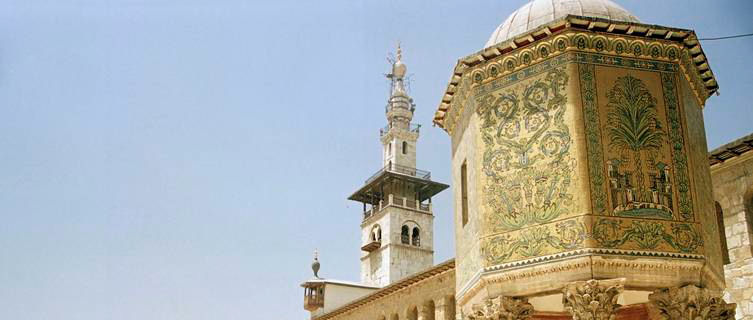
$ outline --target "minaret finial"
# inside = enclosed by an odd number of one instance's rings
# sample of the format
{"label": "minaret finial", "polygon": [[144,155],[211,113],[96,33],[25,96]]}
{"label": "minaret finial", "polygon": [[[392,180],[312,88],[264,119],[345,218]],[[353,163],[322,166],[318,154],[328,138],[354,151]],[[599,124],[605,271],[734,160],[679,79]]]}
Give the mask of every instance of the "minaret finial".
{"label": "minaret finial", "polygon": [[319,279],[318,272],[320,268],[320,264],[318,260],[318,251],[316,248],[314,251],[314,260],[311,265],[315,278]]}
{"label": "minaret finial", "polygon": [[402,55],[402,53],[400,41],[398,41],[397,46],[397,61],[401,61]]}

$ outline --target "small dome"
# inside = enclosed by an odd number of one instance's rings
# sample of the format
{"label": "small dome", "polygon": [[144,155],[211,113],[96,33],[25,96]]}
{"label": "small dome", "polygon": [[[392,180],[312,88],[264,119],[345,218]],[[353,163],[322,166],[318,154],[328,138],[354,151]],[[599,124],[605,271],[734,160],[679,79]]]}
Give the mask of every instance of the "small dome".
{"label": "small dome", "polygon": [[620,6],[610,0],[533,0],[512,13],[493,33],[484,47],[488,47],[526,33],[548,23],[568,15],[576,15],[608,19],[613,21],[634,22],[640,22],[638,18]]}
{"label": "small dome", "polygon": [[406,74],[407,68],[403,62],[399,60],[398,60],[394,63],[392,73],[395,77],[400,78],[404,78],[405,74]]}

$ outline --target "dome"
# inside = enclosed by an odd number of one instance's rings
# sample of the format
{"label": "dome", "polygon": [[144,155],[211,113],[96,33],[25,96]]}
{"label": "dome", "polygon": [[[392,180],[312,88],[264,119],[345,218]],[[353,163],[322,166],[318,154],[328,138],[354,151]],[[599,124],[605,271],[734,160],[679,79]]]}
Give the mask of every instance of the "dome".
{"label": "dome", "polygon": [[484,47],[488,47],[507,40],[513,37],[524,34],[550,22],[569,15],[576,15],[608,19],[613,21],[634,22],[640,22],[638,18],[612,1],[608,0],[533,0],[512,13],[493,33]]}

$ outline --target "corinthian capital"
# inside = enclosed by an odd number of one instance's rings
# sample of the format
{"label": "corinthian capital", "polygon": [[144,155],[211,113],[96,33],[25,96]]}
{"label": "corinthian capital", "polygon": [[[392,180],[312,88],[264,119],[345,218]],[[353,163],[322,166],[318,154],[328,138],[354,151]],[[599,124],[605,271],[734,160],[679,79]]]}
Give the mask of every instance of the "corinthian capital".
{"label": "corinthian capital", "polygon": [[617,302],[618,296],[623,292],[625,279],[598,280],[593,280],[574,282],[567,284],[563,290],[563,303],[567,311],[572,315],[574,320],[613,320],[615,317],[615,310],[621,306]]}
{"label": "corinthian capital", "polygon": [[485,300],[483,304],[477,304],[472,306],[472,313],[465,318],[468,320],[522,320],[531,318],[533,314],[533,307],[526,298],[516,298],[501,296],[497,297],[497,298]]}
{"label": "corinthian capital", "polygon": [[692,285],[688,285],[680,288],[677,287],[658,290],[649,295],[649,299],[662,317],[663,319],[670,320],[690,319],[695,320],[726,320],[735,318],[735,309],[736,305],[727,303],[721,298],[721,293],[702,288]]}

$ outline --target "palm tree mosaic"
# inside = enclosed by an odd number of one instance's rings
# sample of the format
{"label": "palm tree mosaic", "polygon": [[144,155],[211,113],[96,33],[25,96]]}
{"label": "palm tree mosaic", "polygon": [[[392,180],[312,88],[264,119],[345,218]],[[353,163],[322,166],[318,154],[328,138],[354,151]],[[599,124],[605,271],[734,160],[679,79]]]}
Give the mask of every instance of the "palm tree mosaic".
{"label": "palm tree mosaic", "polygon": [[621,157],[609,159],[607,164],[610,183],[610,194],[615,215],[672,218],[672,187],[669,165],[657,160],[666,135],[657,116],[657,100],[653,97],[643,81],[630,75],[617,78],[614,86],[607,95],[608,101],[606,133],[610,149]]}

